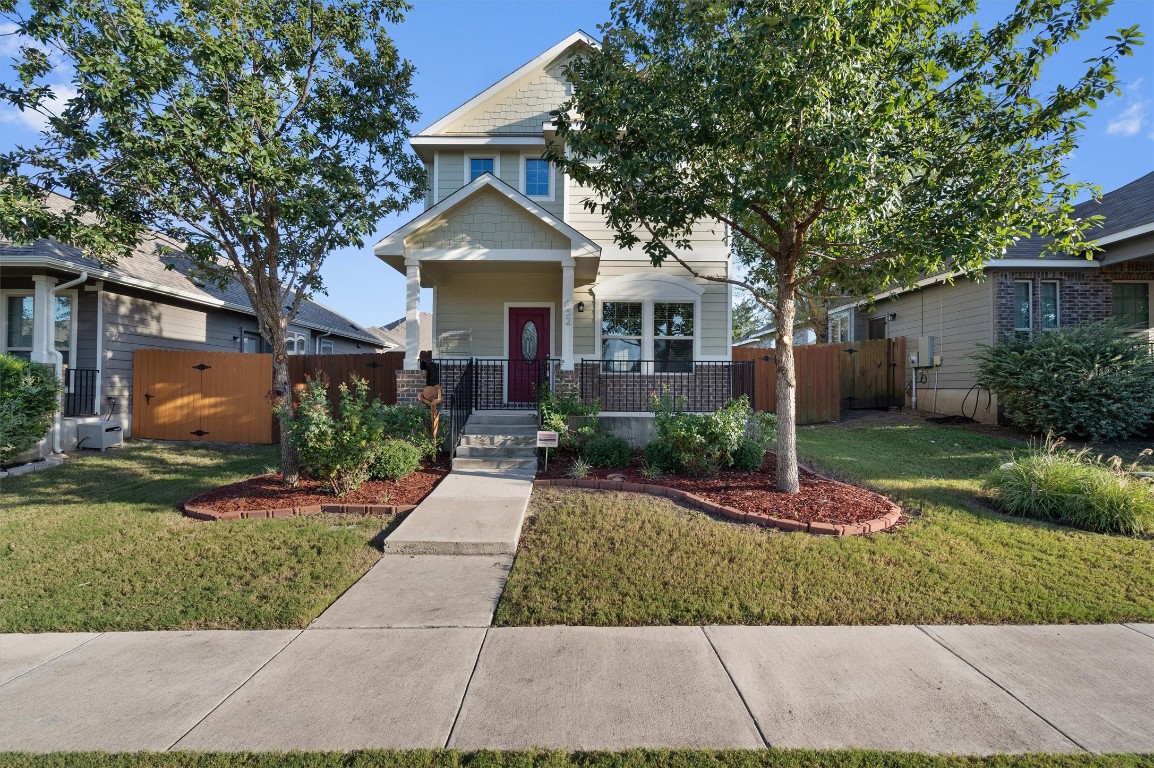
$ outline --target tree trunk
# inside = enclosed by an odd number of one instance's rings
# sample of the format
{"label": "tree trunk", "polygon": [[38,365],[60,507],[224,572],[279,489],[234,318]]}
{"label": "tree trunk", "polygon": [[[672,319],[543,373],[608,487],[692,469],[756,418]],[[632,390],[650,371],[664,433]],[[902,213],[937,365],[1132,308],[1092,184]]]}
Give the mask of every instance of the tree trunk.
{"label": "tree trunk", "polygon": [[289,488],[295,487],[299,481],[299,463],[296,451],[290,440],[290,428],[293,409],[292,392],[285,338],[285,328],[281,327],[272,333],[270,343],[273,348],[273,397],[278,406],[277,410],[280,432],[281,469],[283,485]]}
{"label": "tree trunk", "polygon": [[777,441],[776,491],[795,494],[800,490],[796,445],[796,378],[793,343],[796,303],[792,269],[783,269],[779,264],[776,324],[776,393]]}

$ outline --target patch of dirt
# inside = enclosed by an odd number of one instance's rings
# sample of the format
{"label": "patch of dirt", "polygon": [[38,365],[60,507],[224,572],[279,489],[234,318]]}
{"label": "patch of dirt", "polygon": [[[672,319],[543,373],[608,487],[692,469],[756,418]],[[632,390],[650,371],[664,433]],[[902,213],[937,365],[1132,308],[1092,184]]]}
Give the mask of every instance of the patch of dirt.
{"label": "patch of dirt", "polygon": [[188,503],[214,511],[259,510],[326,504],[406,505],[420,503],[449,472],[448,466],[442,463],[418,471],[398,481],[368,481],[344,497],[333,496],[320,481],[302,479],[297,488],[287,489],[281,485],[280,475],[263,475],[221,487],[197,496]]}
{"label": "patch of dirt", "polygon": [[[622,479],[626,482],[670,487],[695,494],[713,502],[738,509],[801,522],[823,522],[838,525],[855,524],[882,517],[891,509],[889,501],[878,493],[817,475],[804,469],[800,471],[800,493],[787,494],[774,491],[776,457],[771,452],[759,470],[752,472],[724,471],[714,478],[694,478],[671,476],[651,479],[642,474],[642,458],[637,454],[627,468],[592,468],[586,478],[609,480]],[[571,457],[550,461],[549,471],[537,473],[539,478],[566,478],[572,463]]]}

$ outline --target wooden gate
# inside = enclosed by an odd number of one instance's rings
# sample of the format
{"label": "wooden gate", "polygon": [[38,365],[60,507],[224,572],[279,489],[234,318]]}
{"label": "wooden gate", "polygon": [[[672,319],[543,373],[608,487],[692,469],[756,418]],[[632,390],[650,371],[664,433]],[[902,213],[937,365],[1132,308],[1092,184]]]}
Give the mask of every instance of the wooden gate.
{"label": "wooden gate", "polygon": [[270,355],[255,354],[138,349],[134,354],[133,382],[132,431],[134,437],[170,440],[249,443],[273,443],[271,402],[266,398],[272,382],[272,360]]}
{"label": "wooden gate", "polygon": [[[809,424],[837,420],[842,409],[869,409],[904,405],[905,337],[849,343],[795,346],[794,350],[797,385],[797,424]],[[733,347],[732,356],[735,361],[755,360],[755,405],[758,411],[774,411],[776,407],[776,377],[775,350],[766,348]]]}

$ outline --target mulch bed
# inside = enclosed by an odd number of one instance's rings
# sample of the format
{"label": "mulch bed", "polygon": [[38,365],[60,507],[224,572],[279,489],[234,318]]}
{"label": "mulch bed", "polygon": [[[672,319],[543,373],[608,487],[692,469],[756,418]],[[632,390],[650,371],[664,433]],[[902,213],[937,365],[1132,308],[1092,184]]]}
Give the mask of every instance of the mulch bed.
{"label": "mulch bed", "polygon": [[[795,495],[774,491],[776,456],[768,454],[760,470],[751,472],[725,471],[713,478],[693,478],[666,475],[653,480],[642,475],[642,459],[638,454],[627,468],[593,468],[584,479],[596,483],[620,481],[623,490],[638,490],[645,486],[645,492],[656,492],[660,488],[670,488],[688,495],[687,501],[703,500],[713,504],[697,506],[735,519],[741,512],[743,521],[792,530],[839,535],[856,535],[890,528],[898,522],[898,509],[892,502],[880,494],[822,476],[804,468],[799,469],[801,491]],[[567,480],[572,459],[550,461],[549,470],[538,472],[538,478],[555,482]],[[588,487],[586,482],[576,487]]]}
{"label": "mulch bed", "polygon": [[334,497],[321,481],[302,479],[296,488],[288,489],[281,486],[280,474],[259,476],[217,488],[195,497],[184,504],[185,515],[202,519],[234,519],[256,517],[285,517],[322,512],[340,512],[378,514],[394,514],[408,511],[426,497],[449,472],[447,463],[440,463],[421,469],[398,481],[368,481],[344,497]]}

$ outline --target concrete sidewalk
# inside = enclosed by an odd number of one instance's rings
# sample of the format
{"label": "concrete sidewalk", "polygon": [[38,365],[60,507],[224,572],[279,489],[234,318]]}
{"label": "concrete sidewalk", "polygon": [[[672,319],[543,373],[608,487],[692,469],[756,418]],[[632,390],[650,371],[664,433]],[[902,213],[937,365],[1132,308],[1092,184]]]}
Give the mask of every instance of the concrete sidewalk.
{"label": "concrete sidewalk", "polygon": [[634,747],[854,747],[976,754],[1043,751],[1144,752],[1154,748],[1154,625],[1014,626],[527,628],[351,628],[253,632],[171,632],[0,636],[0,750],[339,750],[405,747],[615,749]]}

